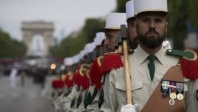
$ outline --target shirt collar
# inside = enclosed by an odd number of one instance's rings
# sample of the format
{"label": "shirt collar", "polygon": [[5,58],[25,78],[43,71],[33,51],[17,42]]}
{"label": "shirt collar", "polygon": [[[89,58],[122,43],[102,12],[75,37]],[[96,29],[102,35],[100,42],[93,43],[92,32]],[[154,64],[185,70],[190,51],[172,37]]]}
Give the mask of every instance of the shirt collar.
{"label": "shirt collar", "polygon": [[137,51],[137,55],[136,55],[138,63],[141,64],[145,61],[149,54],[143,50],[140,46],[139,44],[137,48],[135,51],[136,53]]}
{"label": "shirt collar", "polygon": [[[137,55],[136,55],[138,63],[141,64],[145,61],[149,54],[146,52],[138,45],[137,49],[134,51],[137,52]],[[162,65],[165,64],[165,60],[164,57],[166,54],[166,49],[167,48],[163,47],[154,55],[156,56],[158,60]]]}

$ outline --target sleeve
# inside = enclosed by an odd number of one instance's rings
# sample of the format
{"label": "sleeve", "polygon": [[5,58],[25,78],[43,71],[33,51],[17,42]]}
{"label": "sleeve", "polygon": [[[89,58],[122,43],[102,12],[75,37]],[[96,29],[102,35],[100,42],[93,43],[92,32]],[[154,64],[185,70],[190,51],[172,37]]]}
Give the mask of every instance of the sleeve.
{"label": "sleeve", "polygon": [[198,112],[198,101],[196,97],[196,92],[198,89],[198,79],[194,80],[190,80],[188,83],[188,92],[187,90],[185,100],[186,106],[186,112]]}
{"label": "sleeve", "polygon": [[62,111],[65,111],[70,109],[70,106],[72,101],[76,95],[77,93],[77,88],[76,90],[77,86],[75,86],[77,85],[73,86],[71,93],[67,95],[67,96],[63,98],[60,104],[60,107]]}
{"label": "sleeve", "polygon": [[117,100],[115,85],[115,80],[114,75],[116,75],[115,72],[116,74],[115,70],[112,70],[111,72],[105,75],[105,80],[104,85],[103,89],[104,87],[104,99],[106,103],[110,108],[112,112],[116,112],[118,106],[117,104]]}

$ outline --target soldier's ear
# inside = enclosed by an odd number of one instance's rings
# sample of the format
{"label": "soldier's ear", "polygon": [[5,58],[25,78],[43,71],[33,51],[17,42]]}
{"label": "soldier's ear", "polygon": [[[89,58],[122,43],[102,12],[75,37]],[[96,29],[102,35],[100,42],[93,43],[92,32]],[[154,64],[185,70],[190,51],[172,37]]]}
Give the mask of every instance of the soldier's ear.
{"label": "soldier's ear", "polygon": [[137,28],[137,18],[134,22],[134,27]]}
{"label": "soldier's ear", "polygon": [[137,19],[134,20],[134,25],[138,24],[137,23]]}
{"label": "soldier's ear", "polygon": [[167,32],[168,24],[168,22],[166,22],[166,27],[165,25],[166,29],[165,27],[165,32]]}

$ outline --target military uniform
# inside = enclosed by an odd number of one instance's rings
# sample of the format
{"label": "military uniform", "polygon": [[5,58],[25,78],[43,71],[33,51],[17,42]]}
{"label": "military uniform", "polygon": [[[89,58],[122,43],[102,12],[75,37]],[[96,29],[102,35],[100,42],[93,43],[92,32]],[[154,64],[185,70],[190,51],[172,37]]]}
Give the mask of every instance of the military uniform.
{"label": "military uniform", "polygon": [[[162,94],[165,88],[161,87],[161,91],[160,91],[160,86],[163,78],[168,75],[167,71],[174,66],[178,67],[181,72],[181,70],[178,65],[180,58],[171,55],[167,55],[166,50],[167,52],[167,47],[161,47],[160,45],[156,46],[151,44],[157,38],[162,38],[153,34],[152,36],[146,33],[149,32],[156,31],[160,35],[164,36],[166,31],[162,29],[167,28],[165,17],[168,11],[167,8],[167,0],[151,0],[147,1],[143,0],[135,0],[134,3],[135,9],[135,13],[137,17],[136,26],[137,24],[139,34],[138,36],[139,42],[140,46],[137,47],[132,54],[128,55],[129,61],[128,59],[129,65],[129,71],[131,74],[131,92],[133,105],[129,107],[135,111],[132,112],[139,112],[145,109],[144,105],[148,106],[147,102],[151,101],[150,97],[157,94],[152,94],[156,88],[159,89],[159,94],[160,98],[167,96],[167,94]],[[120,112],[121,109],[127,111],[126,104],[128,103],[126,99],[126,89],[124,67],[111,71],[106,77],[104,87],[105,98],[107,103],[110,107],[112,112]],[[190,91],[194,91],[192,93],[193,95],[196,88],[191,88],[198,84],[194,81],[190,81],[189,79],[185,79],[182,83],[182,91],[185,99],[191,98],[193,103],[197,98],[192,99],[188,94]],[[156,103],[163,104],[171,104],[169,105],[166,106],[171,107],[168,112],[172,112],[171,109],[175,107],[174,104],[178,104],[179,100],[182,100],[182,97],[178,97],[176,102],[174,99],[171,95],[165,98],[171,98],[170,102],[162,102],[167,100],[160,100]],[[152,65],[154,63],[155,69],[154,76],[152,79],[152,71],[153,70],[149,71],[148,67],[151,61],[147,58],[150,54],[156,56],[154,61],[152,61]],[[187,111],[197,112],[196,107],[191,106],[190,100],[186,100],[187,107]],[[155,105],[151,104],[147,107],[156,109]],[[159,16],[162,17],[160,22],[155,21]],[[168,83],[173,84],[180,82],[172,82],[172,80],[168,80]],[[158,107],[162,110],[156,110],[166,112],[166,108],[162,108]],[[171,87],[170,91],[174,87],[173,91],[178,88],[175,86],[171,86]],[[137,110],[133,104],[138,104],[139,108]],[[149,44],[142,39],[142,38],[149,40]],[[188,91],[187,93],[188,89],[193,89]],[[145,112],[151,112],[150,110]],[[139,36],[142,35],[140,39]],[[143,45],[144,51],[142,48]],[[156,111],[151,111],[154,112]]]}
{"label": "military uniform", "polygon": [[53,81],[52,79],[51,85],[53,89],[52,94],[52,99],[53,97],[52,103],[55,109],[60,110],[59,103],[60,99],[59,101],[59,97],[62,92],[64,87],[64,83],[63,80],[59,79],[54,79]]}
{"label": "military uniform", "polygon": [[186,107],[187,107],[186,112],[197,112],[198,110],[198,105],[197,107],[198,103],[198,99],[196,99],[196,90],[198,90],[198,79],[194,80],[191,80],[188,84],[188,91],[186,93],[186,97],[185,95],[186,99],[185,97]]}
{"label": "military uniform", "polygon": [[[169,68],[173,66],[178,64],[179,60],[180,59],[173,56],[166,55],[166,51],[167,49],[163,47],[155,54],[157,56],[157,60],[155,61],[156,69],[153,81],[151,81],[149,73],[147,66],[149,61],[146,59],[148,55],[139,45],[138,47],[134,52],[133,54],[129,55],[129,62],[131,71],[130,72],[132,76],[131,85],[132,85],[131,90],[132,92],[133,104],[137,104],[139,105],[138,112],[140,112],[146,103],[156,87],[158,85],[162,78]],[[119,112],[121,108],[121,106],[126,105],[126,98],[125,81],[123,68],[122,68],[115,70],[111,71],[109,75],[106,76],[104,88],[105,93],[105,99],[107,99],[107,102],[110,106],[112,112]],[[189,84],[189,80],[185,80],[185,84],[184,85],[185,91],[187,91],[188,84]],[[188,104],[189,100],[186,100],[187,107],[187,111],[188,109],[192,112],[196,112],[193,110],[191,110],[193,106],[191,108],[187,106],[192,104]],[[192,99],[188,94],[190,93],[186,94],[186,99],[190,98],[192,101]],[[193,83],[194,86],[198,82],[193,82],[191,81],[190,83]],[[192,88],[190,89],[193,89],[189,91],[196,91]],[[195,102],[195,97],[194,100]]]}
{"label": "military uniform", "polygon": [[[95,63],[94,61],[94,64],[99,64],[94,67],[92,68],[92,72],[90,77],[93,84],[92,85],[87,93],[88,94],[90,93],[91,98],[92,96],[90,103],[89,101],[87,108],[83,111],[86,112],[93,112],[101,111],[108,112],[109,110],[109,106],[106,105],[105,100],[104,102],[102,101],[103,97],[99,97],[103,95],[103,91],[101,87],[102,86],[101,79],[104,74],[104,73],[101,74],[99,69],[101,69],[99,66],[103,67],[105,72],[107,73],[108,72],[114,67],[115,67],[118,65],[112,66],[114,64],[110,63],[112,62],[115,64],[114,62],[117,60],[104,61],[108,63],[104,66],[97,63],[98,57],[95,61],[97,62]],[[107,15],[105,28],[104,29],[109,31],[110,33],[110,37],[106,37],[106,38],[104,41],[105,47],[107,47],[107,49],[102,49],[105,51],[104,52],[108,52],[113,51],[112,48],[114,48],[114,41],[115,37],[114,36],[119,33],[121,23],[122,24],[126,24],[126,18],[125,13],[111,13]],[[108,55],[109,58],[111,56],[109,55]],[[112,32],[110,32],[111,31],[113,31],[113,35]],[[88,97],[89,100],[90,97]],[[108,50],[106,51],[104,50]],[[107,54],[105,55],[107,56]],[[94,72],[95,70],[95,74]],[[103,61],[103,58],[102,59]],[[101,60],[100,61],[101,63]],[[105,68],[106,67],[108,68]]]}
{"label": "military uniform", "polygon": [[77,71],[75,75],[75,84],[77,85],[78,91],[77,90],[76,94],[74,98],[75,98],[74,106],[72,106],[71,111],[78,111],[82,112],[80,111],[84,110],[84,105],[83,101],[85,96],[85,92],[86,92],[89,86],[89,81],[90,83],[89,78],[88,72],[90,65],[88,64],[82,64]]}
{"label": "military uniform", "polygon": [[60,108],[61,111],[65,112],[69,112],[71,109],[72,102],[73,103],[75,103],[75,97],[76,97],[78,93],[78,89],[77,85],[74,85],[72,88],[71,92],[69,92],[71,93],[66,96],[60,97],[61,101],[59,104]]}

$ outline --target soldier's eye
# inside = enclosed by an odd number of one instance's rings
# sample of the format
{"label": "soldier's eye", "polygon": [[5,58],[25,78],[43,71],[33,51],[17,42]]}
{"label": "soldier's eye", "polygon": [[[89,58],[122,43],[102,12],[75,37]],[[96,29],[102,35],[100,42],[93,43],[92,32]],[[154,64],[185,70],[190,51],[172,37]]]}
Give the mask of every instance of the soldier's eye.
{"label": "soldier's eye", "polygon": [[142,22],[147,23],[148,23],[150,19],[148,18],[144,18],[143,17]]}
{"label": "soldier's eye", "polygon": [[157,23],[161,23],[163,20],[160,18],[156,18],[158,19],[155,19],[156,24]]}

